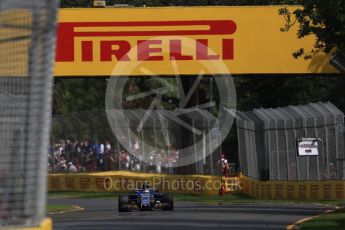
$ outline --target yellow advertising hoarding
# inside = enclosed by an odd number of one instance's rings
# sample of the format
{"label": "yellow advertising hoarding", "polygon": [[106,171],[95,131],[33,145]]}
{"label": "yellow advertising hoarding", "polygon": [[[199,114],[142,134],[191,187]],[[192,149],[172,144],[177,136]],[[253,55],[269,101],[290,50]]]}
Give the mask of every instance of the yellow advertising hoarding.
{"label": "yellow advertising hoarding", "polygon": [[253,197],[261,199],[296,200],[343,200],[345,196],[344,189],[345,191],[345,182],[343,181],[330,180],[320,181],[262,181],[244,176],[242,176],[241,181],[242,193]]}
{"label": "yellow advertising hoarding", "polygon": [[[142,173],[123,171],[111,171],[106,172],[83,173],[77,174],[48,174],[48,191],[82,191],[105,192],[128,192],[133,190],[140,186],[143,181],[148,181],[153,187],[157,188],[161,191],[167,191],[175,193],[186,193],[195,194],[214,195],[218,194],[221,183],[219,176],[195,175],[170,175],[164,174]],[[231,184],[234,189],[239,182]]]}
{"label": "yellow advertising hoarding", "polygon": [[90,76],[129,75],[133,76],[153,74],[159,75],[192,74],[276,74],[332,73],[336,72],[329,64],[329,55],[321,54],[317,55],[311,60],[297,59],[293,58],[292,53],[300,48],[311,49],[314,43],[313,36],[301,39],[296,38],[297,25],[293,26],[289,32],[281,32],[280,28],[285,24],[284,18],[278,14],[278,10],[282,6],[266,6],[264,7],[177,7],[155,8],[113,8],[91,9],[60,9],[59,14],[59,20],[55,69],[55,76]]}

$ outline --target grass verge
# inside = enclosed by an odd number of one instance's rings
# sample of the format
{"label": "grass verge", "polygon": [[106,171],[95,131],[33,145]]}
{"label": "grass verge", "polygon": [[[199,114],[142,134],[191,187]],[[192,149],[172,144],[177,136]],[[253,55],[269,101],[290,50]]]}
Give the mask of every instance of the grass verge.
{"label": "grass verge", "polygon": [[[279,203],[283,204],[290,203],[300,203],[307,204],[305,203],[316,204],[333,205],[344,206],[344,203],[340,203],[339,201],[322,201],[288,200],[278,200],[256,199],[247,195],[239,194],[233,194],[224,196],[212,195],[183,194],[175,193],[174,196],[175,201],[186,202],[194,202],[217,203],[221,202],[232,203]],[[104,192],[76,192],[49,192],[48,195],[49,198],[80,198],[84,199],[93,198],[111,198],[115,199],[118,195],[124,193]]]}
{"label": "grass verge", "polygon": [[59,212],[72,210],[75,208],[71,205],[67,205],[63,204],[56,205],[48,204],[47,207],[47,212],[50,213]]}
{"label": "grass verge", "polygon": [[299,225],[299,229],[306,230],[326,230],[324,229],[331,230],[341,230],[345,229],[345,208],[340,208],[342,209],[338,209],[333,212],[322,215],[318,217],[316,217]]}

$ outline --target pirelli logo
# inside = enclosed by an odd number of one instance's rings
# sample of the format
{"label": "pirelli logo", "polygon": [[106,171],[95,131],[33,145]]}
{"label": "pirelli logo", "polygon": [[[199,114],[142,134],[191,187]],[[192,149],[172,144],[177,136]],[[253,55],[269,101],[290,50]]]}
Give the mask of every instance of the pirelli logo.
{"label": "pirelli logo", "polygon": [[[161,76],[174,76],[178,74],[182,76],[204,74],[240,74],[274,74],[335,73],[335,69],[328,64],[330,55],[323,54],[317,55],[317,59],[306,60],[294,58],[291,54],[302,47],[306,50],[312,50],[316,37],[310,36],[300,39],[296,36],[298,25],[287,32],[281,33],[280,29],[284,22],[284,18],[277,13],[281,6],[235,7],[225,7],[194,7],[96,8],[64,8],[59,10],[58,23],[56,59],[54,69],[54,75],[60,77],[71,77],[144,76],[150,73]],[[289,6],[289,10],[293,11],[299,7]]]}
{"label": "pirelli logo", "polygon": [[[185,61],[202,60],[230,60],[234,59],[234,39],[230,36],[236,32],[237,26],[235,22],[231,20],[192,20],[188,21],[142,21],[108,22],[60,22],[58,28],[57,47],[56,62],[72,62],[77,61],[86,62],[118,62],[141,61],[158,61],[181,60]],[[184,52],[184,40],[177,38],[186,36],[194,40],[194,54]],[[218,53],[210,53],[209,41],[212,37],[217,35],[223,38],[217,40]],[[133,57],[128,55],[129,51],[135,48],[137,54]],[[163,55],[162,46],[169,48],[168,55]],[[78,50],[76,46],[80,47]]]}

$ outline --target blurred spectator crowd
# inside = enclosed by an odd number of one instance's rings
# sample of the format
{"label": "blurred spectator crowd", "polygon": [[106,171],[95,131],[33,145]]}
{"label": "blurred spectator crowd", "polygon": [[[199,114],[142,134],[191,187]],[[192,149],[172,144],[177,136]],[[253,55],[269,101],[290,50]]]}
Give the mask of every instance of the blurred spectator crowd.
{"label": "blurred spectator crowd", "polygon": [[162,151],[157,153],[153,151],[144,157],[145,161],[138,160],[143,158],[137,144],[133,144],[132,155],[127,150],[121,149],[114,149],[112,145],[109,141],[98,142],[86,141],[75,141],[67,140],[50,145],[48,165],[48,171],[53,173],[60,172],[68,172],[72,173],[81,172],[106,171],[113,170],[143,171],[147,172],[168,173],[168,170],[172,170],[178,158],[178,151],[173,150],[168,153]]}

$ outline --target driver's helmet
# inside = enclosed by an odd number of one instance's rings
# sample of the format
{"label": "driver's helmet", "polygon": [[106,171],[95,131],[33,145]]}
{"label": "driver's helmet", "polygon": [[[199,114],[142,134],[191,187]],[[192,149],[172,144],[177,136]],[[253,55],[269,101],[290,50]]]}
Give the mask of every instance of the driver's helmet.
{"label": "driver's helmet", "polygon": [[142,189],[145,190],[152,188],[151,187],[148,181],[144,181],[142,184]]}

